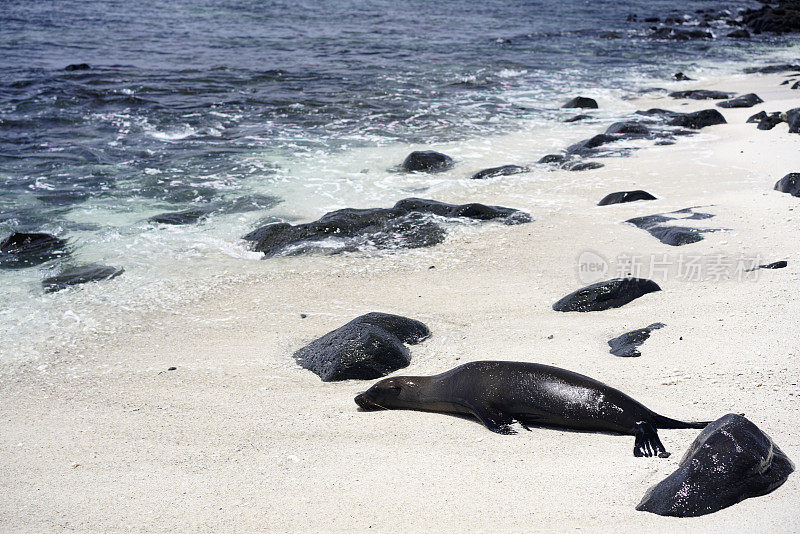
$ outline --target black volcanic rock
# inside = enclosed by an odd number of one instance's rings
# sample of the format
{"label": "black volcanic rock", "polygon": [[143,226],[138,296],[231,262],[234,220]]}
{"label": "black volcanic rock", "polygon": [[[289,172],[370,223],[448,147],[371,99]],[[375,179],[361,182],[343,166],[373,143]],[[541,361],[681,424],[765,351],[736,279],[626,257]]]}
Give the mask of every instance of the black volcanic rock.
{"label": "black volcanic rock", "polygon": [[651,134],[651,130],[642,123],[634,121],[625,121],[623,122],[618,122],[614,123],[607,128],[605,132],[606,135],[621,134],[630,137],[646,136]]}
{"label": "black volcanic rock", "polygon": [[569,101],[562,106],[562,108],[576,108],[597,109],[598,107],[596,100],[587,97],[579,96]]}
{"label": "black volcanic rock", "polygon": [[68,251],[66,241],[46,233],[29,233],[15,232],[4,239],[0,244],[0,268],[15,269],[38,265],[66,255]]}
{"label": "black volcanic rock", "polygon": [[719,99],[727,99],[732,98],[735,94],[721,91],[701,90],[687,90],[685,91],[678,91],[669,93],[670,97],[678,99],[691,99],[696,100]]}
{"label": "black volcanic rock", "polygon": [[443,241],[446,233],[444,229],[433,216],[443,218],[465,218],[482,221],[497,220],[506,224],[519,224],[532,221],[529,215],[514,209],[475,203],[456,205],[426,199],[408,198],[397,202],[392,208],[344,209],[328,213],[315,222],[296,225],[285,223],[275,223],[256,229],[242,238],[253,243],[253,250],[264,253],[267,257],[279,254],[298,254],[315,251],[333,253],[356,250],[363,247],[383,249],[398,248],[416,248],[432,246]]}
{"label": "black volcanic rock", "polygon": [[562,163],[566,161],[566,156],[559,154],[550,154],[542,157],[537,163],[544,164]]}
{"label": "black volcanic rock", "polygon": [[749,108],[764,101],[754,93],[749,93],[730,100],[723,101],[716,104],[718,107],[727,108]]}
{"label": "black volcanic rock", "polygon": [[591,115],[584,114],[580,114],[564,120],[563,122],[568,123],[576,122],[581,121],[587,119],[592,119]]}
{"label": "black volcanic rock", "polygon": [[658,214],[634,218],[626,221],[626,222],[646,231],[663,243],[672,246],[680,246],[701,241],[705,234],[717,230],[665,224],[672,221],[687,220],[700,220],[713,217],[712,214],[697,212],[692,207],[665,214]]}
{"label": "black volcanic rock", "polygon": [[485,169],[474,174],[470,179],[485,179],[500,176],[510,175],[527,172],[528,168],[516,165],[506,165],[498,167]]}
{"label": "black volcanic rock", "polygon": [[652,39],[673,40],[677,40],[681,41],[699,39],[713,39],[713,34],[709,31],[698,29],[691,29],[668,27],[662,27],[654,30],[648,37]]}
{"label": "black volcanic rock", "polygon": [[727,123],[723,116],[716,110],[710,109],[689,113],[680,113],[668,119],[666,124],[694,129],[701,129],[708,126]]}
{"label": "black volcanic rock", "polygon": [[370,380],[382,377],[398,369],[406,367],[410,364],[410,352],[404,344],[417,344],[431,335],[426,325],[418,321],[400,316],[373,312],[354,319],[343,326],[313,341],[293,354],[298,364],[318,375],[324,382],[352,379]]}
{"label": "black volcanic rock", "polygon": [[645,191],[641,190],[629,191],[616,192],[606,195],[598,204],[598,206],[602,206],[614,204],[631,202],[643,200],[656,200],[656,197]]}
{"label": "black volcanic rock", "polygon": [[765,495],[782,485],[794,469],[794,465],[775,443],[753,423],[741,415],[728,414],[708,425],[693,442],[682,459],[676,471],[648,490],[636,509],[664,516],[691,517],[706,515],[736,504],[746,499]]}
{"label": "black volcanic rock", "polygon": [[623,357],[638,357],[642,355],[638,349],[649,337],[652,331],[665,327],[664,323],[654,323],[646,327],[629,332],[608,341],[610,349],[610,353],[616,356]]}
{"label": "black volcanic rock", "polygon": [[778,181],[775,185],[774,189],[781,192],[790,194],[796,197],[800,197],[800,173],[789,173]]}
{"label": "black volcanic rock", "polygon": [[757,10],[746,10],[742,17],[743,24],[750,28],[756,34],[764,32],[779,33],[793,33],[800,32],[800,3],[796,0],[778,0],[777,5],[766,5]]}
{"label": "black volcanic rock", "polygon": [[408,155],[405,159],[402,165],[403,169],[410,172],[427,172],[432,173],[445,171],[451,169],[454,164],[453,159],[444,154],[433,151],[415,151]]}
{"label": "black volcanic rock", "polygon": [[107,280],[117,277],[123,273],[124,269],[94,263],[75,267],[70,267],[63,270],[58,274],[54,276],[46,278],[42,281],[43,288],[47,292],[53,292],[61,290],[71,286],[89,282]]}
{"label": "black volcanic rock", "polygon": [[758,123],[757,129],[761,130],[770,130],[780,123],[785,122],[780,112],[773,112],[768,114],[764,111],[762,111],[749,117],[746,122],[751,123]]}
{"label": "black volcanic rock", "polygon": [[800,71],[800,64],[780,64],[778,65],[772,65],[763,67],[759,67],[745,68],[744,71],[746,73],[776,73],[794,71]]}
{"label": "black volcanic rock", "polygon": [[673,78],[677,81],[691,81],[694,80],[686,76],[683,72],[679,72],[675,74],[674,73]]}
{"label": "black volcanic rock", "polygon": [[598,169],[606,166],[602,163],[594,161],[575,161],[573,162],[568,162],[562,165],[562,168],[566,170],[575,172]]}
{"label": "black volcanic rock", "polygon": [[788,262],[784,260],[779,261],[768,264],[760,265],[754,268],[745,270],[748,272],[755,271],[761,269],[773,270],[778,269],[786,268],[788,266]]}
{"label": "black volcanic rock", "polygon": [[90,65],[89,65],[85,63],[81,63],[79,64],[72,64],[68,65],[63,69],[66,71],[80,71],[89,70],[91,69]]}
{"label": "black volcanic rock", "polygon": [[795,108],[786,112],[786,121],[789,125],[789,133],[800,133],[800,108]]}
{"label": "black volcanic rock", "polygon": [[749,39],[751,36],[749,32],[745,29],[737,29],[727,34],[727,37],[731,38],[744,39]]}
{"label": "black volcanic rock", "polygon": [[191,224],[201,220],[209,215],[209,210],[205,209],[190,209],[184,211],[163,213],[150,218],[149,222],[160,224],[177,225]]}
{"label": "black volcanic rock", "polygon": [[659,286],[651,280],[636,278],[619,278],[593,284],[568,295],[553,304],[553,311],[570,312],[574,311],[581,312],[600,311],[620,307],[645,294],[662,290]]}

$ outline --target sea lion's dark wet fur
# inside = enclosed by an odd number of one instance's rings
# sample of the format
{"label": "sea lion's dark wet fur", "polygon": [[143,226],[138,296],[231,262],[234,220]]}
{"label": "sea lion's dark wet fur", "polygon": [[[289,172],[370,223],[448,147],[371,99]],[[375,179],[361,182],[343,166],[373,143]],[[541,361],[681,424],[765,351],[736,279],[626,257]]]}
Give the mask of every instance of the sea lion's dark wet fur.
{"label": "sea lion's dark wet fur", "polygon": [[683,422],[658,415],[624,393],[589,377],[556,367],[532,363],[493,361],[479,361],[465,364],[438,375],[426,377],[405,376],[388,378],[376,383],[367,391],[356,396],[355,401],[364,410],[395,409],[411,409],[473,416],[491,430],[501,434],[515,434],[510,425],[516,420],[528,431],[528,425],[554,427],[573,430],[609,432],[635,436],[634,456],[669,456],[657,434],[657,429],[704,428],[709,422]]}

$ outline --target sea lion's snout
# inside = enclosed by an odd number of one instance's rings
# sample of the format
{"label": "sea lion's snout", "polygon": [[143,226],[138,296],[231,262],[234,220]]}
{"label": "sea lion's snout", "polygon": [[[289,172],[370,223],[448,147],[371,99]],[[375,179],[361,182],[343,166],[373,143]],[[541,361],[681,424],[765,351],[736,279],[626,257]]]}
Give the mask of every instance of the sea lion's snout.
{"label": "sea lion's snout", "polygon": [[356,403],[362,410],[369,411],[383,410],[385,408],[379,405],[369,398],[368,392],[363,392],[359,394],[354,398]]}

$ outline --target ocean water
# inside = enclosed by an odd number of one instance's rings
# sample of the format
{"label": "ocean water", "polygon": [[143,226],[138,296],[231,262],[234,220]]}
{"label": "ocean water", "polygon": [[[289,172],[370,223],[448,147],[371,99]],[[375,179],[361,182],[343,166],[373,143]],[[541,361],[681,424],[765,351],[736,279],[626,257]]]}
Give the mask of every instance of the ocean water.
{"label": "ocean water", "polygon": [[[163,300],[208,261],[224,258],[226,270],[260,258],[238,238],[266,221],[309,221],[335,208],[387,206],[406,196],[446,199],[474,190],[477,202],[484,185],[466,179],[484,162],[528,164],[585,136],[592,126],[563,125],[562,103],[580,93],[599,99],[598,118],[611,120],[633,112],[627,100],[641,89],[663,83],[679,70],[701,79],[790,55],[791,37],[759,36],[749,41],[725,38],[731,27],[713,23],[714,41],[661,41],[646,38],[650,24],[625,21],[629,13],[658,17],[710,8],[736,10],[757,5],[750,1],[498,1],[252,1],[242,0],[143,2],[113,1],[3,2],[0,12],[0,239],[14,231],[44,231],[69,239],[72,263],[100,262],[125,268],[126,274],[112,281],[47,295],[40,281],[63,267],[63,260],[24,269],[0,269],[0,357],[37,357],[26,352],[30,339],[62,338],[68,325],[92,325],[107,315],[110,307]],[[442,150],[457,159],[456,169],[444,175],[408,175],[395,170],[409,151],[424,148]],[[209,214],[202,222],[183,226],[154,225],[147,218],[160,213],[201,208]],[[68,64],[89,63],[90,70],[64,70]],[[548,171],[535,169],[523,178],[534,181]]]}

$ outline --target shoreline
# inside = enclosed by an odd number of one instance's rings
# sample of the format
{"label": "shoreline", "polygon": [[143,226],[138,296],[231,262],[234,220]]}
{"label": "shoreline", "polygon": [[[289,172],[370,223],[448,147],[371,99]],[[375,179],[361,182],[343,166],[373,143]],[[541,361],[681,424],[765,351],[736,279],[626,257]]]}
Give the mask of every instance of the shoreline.
{"label": "shoreline", "polygon": [[[395,313],[426,322],[434,336],[412,349],[412,364],[397,374],[433,374],[475,359],[531,360],[584,373],[628,393],[658,413],[677,418],[700,419],[744,412],[792,458],[800,458],[795,326],[800,313],[791,296],[798,279],[797,199],[771,190],[800,148],[800,136],[789,136],[785,123],[765,132],[743,120],[760,110],[773,111],[797,107],[797,98],[778,74],[730,76],[695,88],[758,93],[766,102],[749,109],[721,109],[729,124],[709,127],[670,146],[648,146],[624,158],[602,158],[605,168],[584,172],[555,171],[539,182],[493,180],[443,201],[496,203],[530,212],[534,222],[518,226],[491,225],[451,229],[444,244],[386,255],[276,258],[244,266],[245,273],[226,274],[194,302],[177,301],[152,314],[134,314],[112,334],[76,334],[76,344],[40,361],[8,364],[0,390],[6,498],[0,506],[3,528],[19,531],[72,527],[83,530],[208,528],[248,530],[464,530],[574,530],[725,531],[745,527],[788,532],[800,527],[793,505],[800,497],[797,474],[774,492],[697,519],[664,518],[633,509],[648,487],[670,474],[698,431],[663,431],[660,437],[673,456],[666,460],[633,458],[629,437],[539,429],[514,436],[496,436],[470,420],[416,412],[359,413],[351,398],[371,382],[321,383],[315,375],[296,366],[290,354],[309,341],[370,310]],[[668,275],[659,291],[619,309],[587,314],[559,314],[549,309],[553,302],[583,285],[576,276],[576,260],[582,251],[595,251],[610,259],[633,252],[646,256],[687,253],[761,256],[766,261],[789,260],[789,267],[746,282],[681,282]],[[716,215],[706,225],[721,230],[685,247],[669,247],[622,220],[701,205]],[[617,358],[608,354],[608,339],[657,321],[667,324],[644,344],[639,359]],[[656,195],[659,200],[600,207],[595,205],[607,192],[642,188]],[[631,105],[691,111],[715,107],[713,102],[644,97]],[[523,199],[548,197],[548,204]]]}

